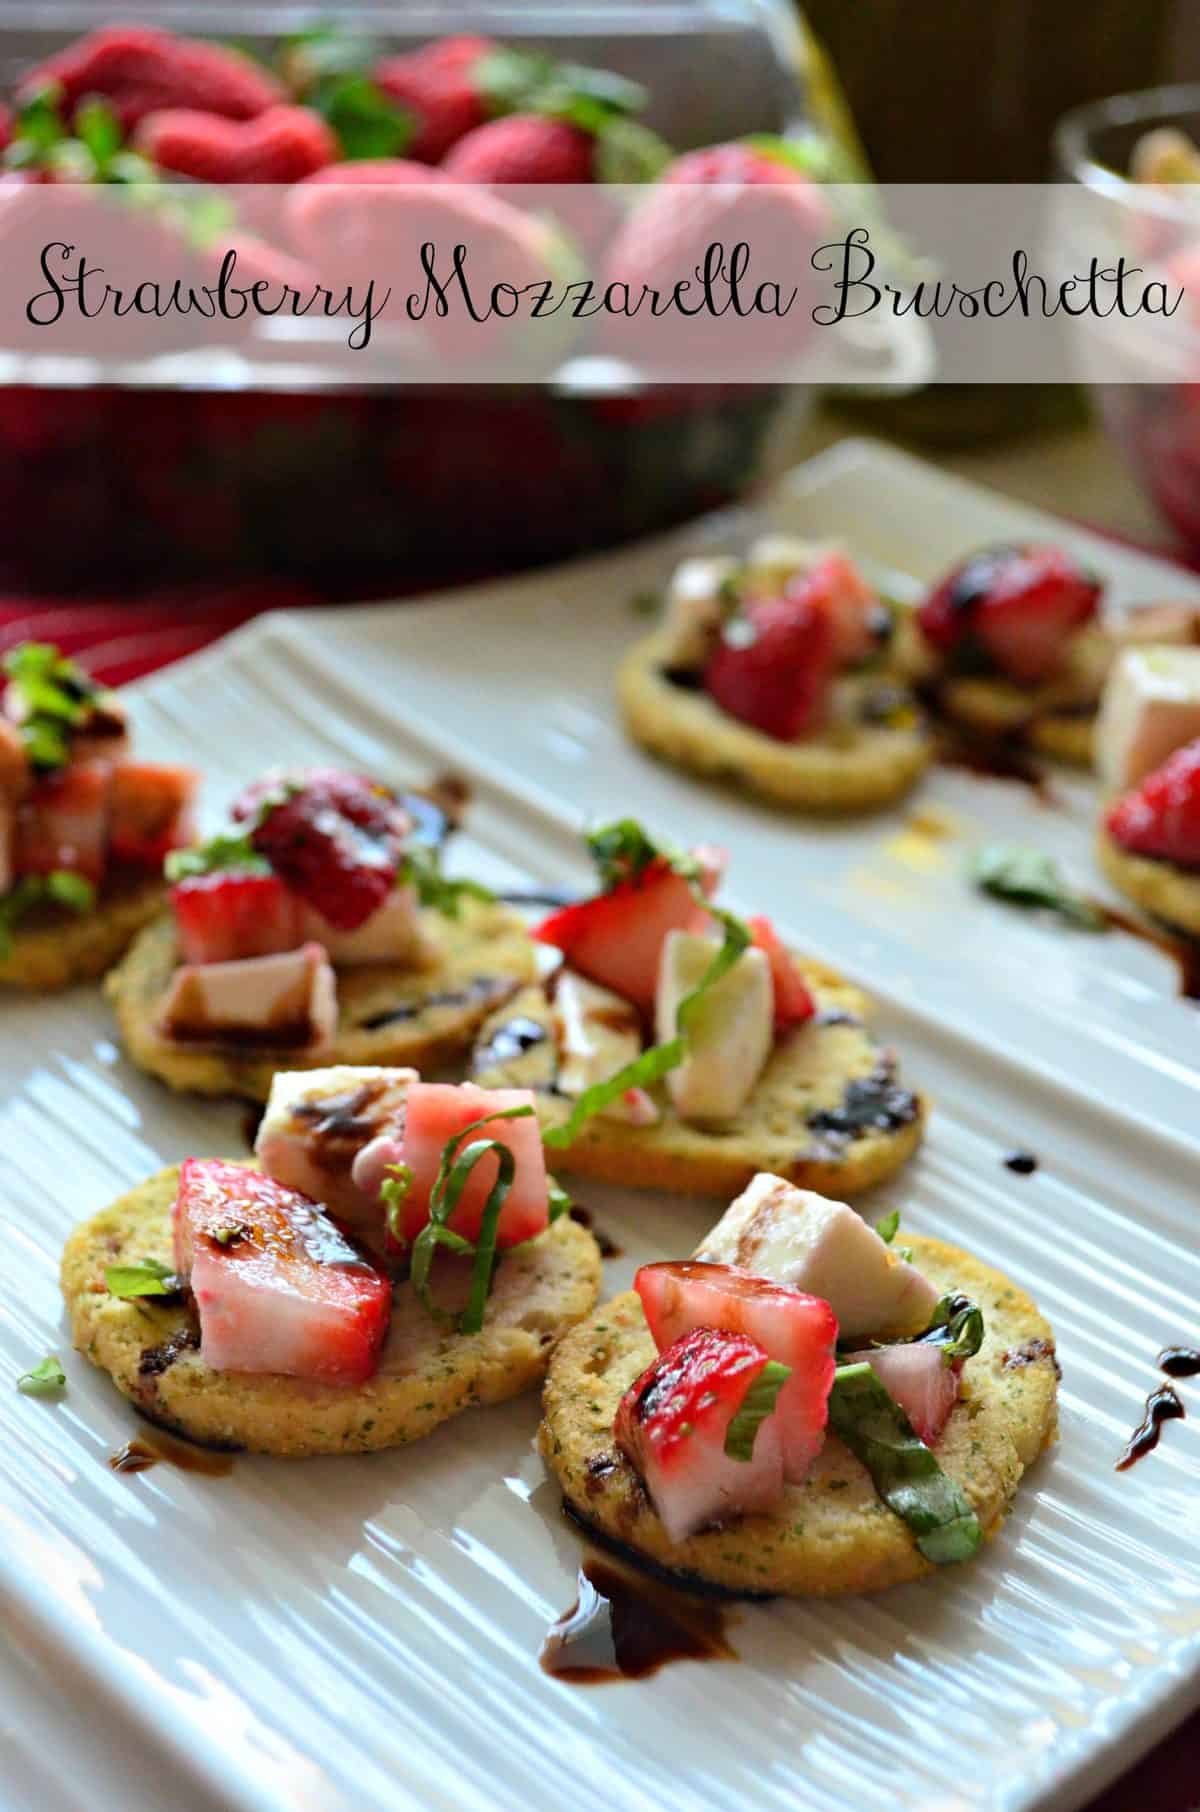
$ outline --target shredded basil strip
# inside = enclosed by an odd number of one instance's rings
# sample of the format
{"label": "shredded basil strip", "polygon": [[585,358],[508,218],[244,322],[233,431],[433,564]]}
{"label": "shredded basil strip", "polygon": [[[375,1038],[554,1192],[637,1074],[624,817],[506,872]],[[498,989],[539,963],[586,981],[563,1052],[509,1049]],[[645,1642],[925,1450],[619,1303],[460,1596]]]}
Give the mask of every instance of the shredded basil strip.
{"label": "shredded basil strip", "polygon": [[984,1319],[982,1311],[976,1303],[961,1294],[948,1294],[939,1299],[932,1312],[929,1324],[922,1334],[916,1337],[918,1343],[937,1344],[942,1348],[944,1359],[948,1365],[956,1360],[973,1357],[980,1350],[984,1335]]}
{"label": "shredded basil strip", "polygon": [[723,941],[698,983],[679,1004],[674,1038],[650,1048],[606,1080],[590,1087],[579,1096],[566,1122],[543,1133],[544,1146],[559,1148],[570,1144],[586,1121],[631,1088],[649,1088],[682,1062],[687,1051],[689,1029],[702,998],[733,966],[753,940],[748,928],[737,916],[710,904],[697,889],[698,900],[722,925]]}
{"label": "shredded basil strip", "polygon": [[975,851],[969,862],[969,877],[980,890],[1007,903],[1030,909],[1042,908],[1053,911],[1076,928],[1095,931],[1108,929],[1108,920],[1101,909],[1067,884],[1053,858],[1039,849],[1018,845],[988,844]]}
{"label": "shredded basil strip", "polygon": [[971,1557],[981,1545],[982,1533],[977,1517],[959,1486],[942,1470],[933,1452],[916,1435],[903,1411],[888,1392],[870,1364],[863,1362],[838,1367],[829,1401],[829,1424],[870,1474],[879,1497],[913,1531],[919,1551],[935,1565],[953,1564]]}
{"label": "shredded basil strip", "polygon": [[27,1395],[50,1395],[65,1389],[66,1383],[65,1371],[56,1355],[48,1355],[29,1370],[18,1377],[16,1384],[18,1390]]}
{"label": "shredded basil strip", "polygon": [[[415,1293],[435,1319],[443,1315],[429,1294],[429,1276],[437,1247],[475,1258],[468,1304],[458,1323],[461,1332],[479,1332],[495,1261],[495,1241],[500,1212],[515,1174],[515,1160],[509,1148],[494,1140],[477,1140],[462,1151],[462,1140],[494,1121],[530,1117],[534,1112],[532,1105],[524,1104],[482,1116],[455,1133],[445,1144],[430,1196],[429,1220],[414,1240],[410,1276]],[[474,1167],[491,1150],[498,1158],[498,1175],[483,1210],[478,1242],[471,1242],[448,1225]]]}
{"label": "shredded basil strip", "polygon": [[551,1176],[548,1180],[548,1219],[551,1224],[570,1213],[573,1203],[572,1197]]}
{"label": "shredded basil strip", "polygon": [[96,896],[95,886],[83,876],[68,870],[56,870],[44,876],[30,875],[19,880],[9,893],[0,898],[0,960],[10,955],[13,947],[13,931],[21,919],[38,905],[49,904],[59,905],[81,914],[88,912],[94,907]]}
{"label": "shredded basil strip", "polygon": [[447,877],[442,871],[440,850],[436,846],[422,843],[410,846],[406,851],[397,877],[397,886],[412,886],[422,907],[433,909],[452,919],[458,918],[463,899],[471,899],[489,904],[495,901],[495,894],[484,885],[473,880]]}
{"label": "shredded basil strip", "polygon": [[136,1263],[111,1265],[105,1269],[105,1282],[109,1293],[123,1300],[146,1296],[170,1296],[178,1294],[183,1285],[175,1271],[153,1259]]}
{"label": "shredded basil strip", "polygon": [[265,875],[271,872],[268,860],[254,849],[249,835],[220,834],[195,847],[171,851],[164,861],[164,878],[173,883],[189,878],[229,870]]}
{"label": "shredded basil strip", "polygon": [[403,1208],[414,1181],[412,1169],[406,1163],[397,1163],[388,1166],[379,1192],[386,1209],[386,1225],[388,1234],[398,1245],[403,1246],[407,1243],[403,1233],[402,1222]]}
{"label": "shredded basil strip", "polygon": [[737,1461],[748,1462],[752,1457],[754,1444],[760,1425],[774,1409],[780,1391],[791,1375],[791,1367],[770,1359],[750,1386],[740,1407],[728,1425],[724,1445],[725,1456]]}
{"label": "shredded basil strip", "polygon": [[875,1230],[884,1243],[890,1245],[894,1240],[900,1225],[900,1209],[894,1209],[880,1220],[876,1225]]}

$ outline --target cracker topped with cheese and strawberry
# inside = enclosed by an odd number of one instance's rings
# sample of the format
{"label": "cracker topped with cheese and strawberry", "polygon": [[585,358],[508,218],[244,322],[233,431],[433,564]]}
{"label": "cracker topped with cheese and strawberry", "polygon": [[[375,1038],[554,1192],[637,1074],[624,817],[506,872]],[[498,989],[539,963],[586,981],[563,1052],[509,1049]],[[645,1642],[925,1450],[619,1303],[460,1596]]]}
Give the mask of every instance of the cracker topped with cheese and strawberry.
{"label": "cracker topped with cheese and strawberry", "polygon": [[565,1337],[554,1354],[545,1390],[539,1447],[571,1510],[591,1531],[663,1569],[736,1592],[825,1596],[876,1591],[969,1558],[999,1530],[1024,1474],[1056,1433],[1058,1368],[1051,1329],[1025,1294],[1004,1275],[942,1241],[905,1233],[900,1251],[895,1214],[874,1231],[849,1207],[763,1174],[733,1203],[689,1261],[642,1266],[632,1291],[603,1305]]}
{"label": "cracker topped with cheese and strawberry", "polygon": [[656,842],[633,820],[601,827],[587,839],[600,881],[596,895],[554,913],[534,929],[533,938],[561,955],[550,978],[523,988],[485,1023],[474,1052],[472,1074],[481,1085],[530,1087],[558,1168],[618,1183],[696,1193],[732,1192],[767,1168],[803,1184],[853,1194],[890,1175],[914,1153],[922,1136],[926,1104],[899,1081],[896,1056],[872,1037],[865,996],[822,963],[787,950],[767,918],[741,919],[715,902],[725,856],[717,850],[674,851]]}
{"label": "cracker topped with cheese and strawberry", "polygon": [[1064,549],[1047,544],[984,547],[959,563],[933,586],[921,604],[898,621],[895,662],[938,716],[985,740],[1021,743],[1053,757],[1082,766],[1091,765],[1097,712],[1110,670],[1124,649],[1145,645],[1182,646],[1200,640],[1200,611],[1190,604],[1166,605],[1132,611],[1122,618],[1102,615],[1103,581]]}
{"label": "cracker topped with cheese and strawberry", "polygon": [[26,642],[4,656],[0,695],[0,982],[46,991],[102,975],[161,907],[163,857],[192,837],[191,807],[199,776],[192,769],[137,761],[132,755],[125,709],[117,694],[95,683],[78,664],[50,645]]}
{"label": "cracker topped with cheese and strawberry", "polygon": [[929,763],[932,748],[913,696],[890,666],[893,613],[845,553],[771,535],[753,544],[744,560],[728,556],[686,558],[667,585],[663,626],[630,649],[617,676],[620,703],[629,732],[643,747],[677,765],[736,785],[780,804],[813,811],[850,812],[882,806],[907,793]]}
{"label": "cracker topped with cheese and strawberry", "polygon": [[473,882],[449,880],[441,870],[441,842],[449,822],[425,795],[402,796],[359,774],[323,769],[268,776],[234,801],[230,832],[170,857],[170,911],[143,932],[106,985],[126,1047],[134,1061],[178,1090],[265,1099],[277,1069],[342,1062],[432,1065],[464,1055],[484,1018],[535,974],[535,958],[522,919]]}
{"label": "cracker topped with cheese and strawberry", "polygon": [[277,1075],[257,1143],[256,1163],[193,1158],[154,1177],[73,1232],[64,1252],[61,1276],[75,1343],[154,1422],[202,1443],[290,1457],[376,1450],[411,1442],[472,1405],[503,1400],[541,1380],[555,1339],[593,1307],[602,1265],[594,1236],[566,1213],[567,1201],[549,1176],[530,1094],[425,1083],[412,1070],[344,1066]]}

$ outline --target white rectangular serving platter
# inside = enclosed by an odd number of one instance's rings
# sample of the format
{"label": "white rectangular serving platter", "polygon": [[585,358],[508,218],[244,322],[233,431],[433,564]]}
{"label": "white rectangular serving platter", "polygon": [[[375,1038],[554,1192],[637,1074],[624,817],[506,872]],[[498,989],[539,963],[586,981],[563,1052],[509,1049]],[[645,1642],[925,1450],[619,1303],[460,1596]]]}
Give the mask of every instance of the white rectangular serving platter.
{"label": "white rectangular serving platter", "polygon": [[[237,784],[273,762],[340,760],[401,780],[453,765],[473,783],[474,804],[456,864],[500,885],[581,883],[576,827],[587,818],[632,811],[681,842],[701,837],[730,846],[733,896],[869,984],[908,1075],[937,1104],[924,1154],[868,1206],[971,1248],[1028,1287],[1055,1324],[1063,1367],[1061,1443],[1034,1470],[1003,1533],[976,1564],[876,1599],[744,1607],[733,1618],[739,1663],[677,1663],[645,1682],[574,1688],[543,1675],[536,1659],[545,1625],[572,1602],[578,1546],[532,1448],[536,1399],[471,1413],[406,1452],[295,1464],[240,1457],[224,1480],[171,1469],[116,1477],[105,1463],[134,1420],[103,1377],[67,1350],[56,1265],[67,1229],[158,1166],[186,1154],[244,1151],[239,1108],[175,1100],[123,1063],[97,993],[3,1004],[0,1068],[0,1801],[6,1812],[237,1808],[419,1812],[705,1812],[738,1806],[773,1812],[1071,1812],[1200,1700],[1200,1416],[1170,1428],[1158,1453],[1125,1476],[1111,1469],[1170,1341],[1195,1341],[1200,1268],[1195,1239],[1200,1010],[1174,998],[1168,964],[1133,940],[1068,933],[975,898],[960,878],[965,850],[985,834],[1041,842],[1089,885],[1090,787],[1069,780],[1052,811],[1015,786],[939,771],[921,793],[959,834],[932,840],[908,823],[908,807],[849,826],[816,829],[660,768],[624,742],[611,704],[611,668],[639,624],[627,604],[687,547],[741,542],[765,520],[847,539],[881,568],[922,580],[974,543],[1051,533],[1084,551],[1131,600],[1187,591],[1174,571],[859,442],[793,473],[760,510],[729,513],[643,549],[428,604],[268,618],[136,689],[136,730],[146,755],[203,764],[212,821]],[[588,1188],[580,1193],[624,1253],[606,1266],[609,1290],[625,1287],[638,1261],[691,1248],[720,1205]],[[15,1376],[51,1349],[64,1354],[70,1390],[58,1404],[18,1396]],[[1036,1176],[1017,1178],[1000,1161],[1017,1144],[1042,1158]]]}

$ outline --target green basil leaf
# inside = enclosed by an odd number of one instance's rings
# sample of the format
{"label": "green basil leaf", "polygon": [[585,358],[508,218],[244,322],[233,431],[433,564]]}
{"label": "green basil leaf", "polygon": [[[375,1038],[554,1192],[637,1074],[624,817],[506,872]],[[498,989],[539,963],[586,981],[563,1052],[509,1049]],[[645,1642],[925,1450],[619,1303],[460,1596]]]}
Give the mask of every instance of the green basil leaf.
{"label": "green basil leaf", "polygon": [[[487,1293],[494,1264],[495,1227],[491,1236],[491,1254],[480,1261],[479,1253],[484,1241],[482,1220],[480,1241],[473,1244],[448,1226],[472,1170],[491,1149],[497,1153],[499,1168],[498,1179],[485,1204],[483,1220],[487,1217],[500,1182],[508,1175],[493,1214],[496,1221],[511,1183],[515,1162],[509,1149],[497,1141],[481,1140],[462,1150],[462,1141],[494,1121],[530,1117],[535,1113],[531,1105],[523,1104],[482,1116],[452,1135],[445,1143],[430,1196],[428,1221],[414,1240],[410,1276],[415,1293],[434,1318],[442,1318],[429,1293],[429,1279],[434,1256],[439,1246],[476,1259],[468,1311],[475,1306],[479,1277],[483,1274],[483,1299]],[[459,1323],[461,1331],[479,1331],[465,1326],[461,1317]]]}
{"label": "green basil leaf", "polygon": [[737,1461],[748,1462],[752,1458],[754,1443],[760,1425],[774,1409],[780,1391],[791,1375],[791,1367],[770,1359],[750,1387],[739,1409],[728,1425],[724,1446],[726,1456]]}
{"label": "green basil leaf", "polygon": [[490,904],[495,902],[494,892],[473,880],[446,877],[442,871],[440,850],[431,844],[414,844],[407,849],[397,879],[397,885],[413,887],[421,907],[435,910],[452,919],[458,918],[463,900],[470,899]]}
{"label": "green basil leaf", "polygon": [[58,870],[44,876],[25,876],[6,894],[0,897],[0,959],[7,958],[13,950],[13,932],[22,918],[37,906],[48,903],[59,905],[82,914],[93,909],[96,897],[95,888],[86,878],[68,871]]}
{"label": "green basil leaf", "polygon": [[937,1566],[968,1559],[982,1544],[982,1532],[976,1516],[960,1487],[941,1468],[933,1452],[917,1437],[905,1415],[867,1362],[837,1368],[829,1402],[829,1424],[869,1473],[880,1498],[909,1527],[922,1554]]}
{"label": "green basil leaf", "polygon": [[887,1244],[891,1244],[894,1240],[900,1225],[900,1209],[894,1209],[882,1218],[875,1226],[875,1230],[880,1238]]}
{"label": "green basil leaf", "polygon": [[168,1267],[155,1260],[147,1260],[136,1263],[112,1265],[105,1269],[105,1282],[109,1293],[123,1300],[146,1296],[173,1296],[179,1294],[183,1286],[177,1274]]}
{"label": "green basil leaf", "polygon": [[977,1304],[962,1294],[950,1293],[942,1297],[934,1307],[927,1328],[916,1338],[917,1342],[940,1345],[947,1364],[974,1356],[982,1345],[985,1329],[983,1313]]}
{"label": "green basil leaf", "polygon": [[255,850],[248,834],[238,835],[216,835],[201,846],[171,851],[164,861],[164,878],[173,883],[189,878],[227,870],[266,875],[270,873],[270,862]]}
{"label": "green basil leaf", "polygon": [[549,1197],[548,1218],[551,1224],[570,1213],[573,1203],[572,1197],[551,1176],[548,1180]]}
{"label": "green basil leaf", "polygon": [[96,892],[94,885],[85,877],[72,871],[56,870],[45,876],[45,888],[47,899],[81,914],[89,911],[95,906]]}
{"label": "green basil leaf", "polygon": [[1052,857],[1036,848],[1004,844],[989,844],[975,851],[970,860],[968,873],[975,886],[992,897],[1023,908],[1052,910],[1077,928],[1096,931],[1108,929],[1107,915],[1096,904],[1069,887]]}
{"label": "green basil leaf", "polygon": [[17,1378],[16,1385],[18,1390],[27,1395],[48,1395],[55,1394],[65,1389],[66,1383],[65,1371],[56,1355],[49,1355]]}
{"label": "green basil leaf", "polygon": [[393,1240],[402,1247],[407,1243],[403,1231],[403,1208],[413,1182],[413,1172],[405,1162],[388,1165],[380,1191],[381,1198],[385,1206],[387,1231]]}

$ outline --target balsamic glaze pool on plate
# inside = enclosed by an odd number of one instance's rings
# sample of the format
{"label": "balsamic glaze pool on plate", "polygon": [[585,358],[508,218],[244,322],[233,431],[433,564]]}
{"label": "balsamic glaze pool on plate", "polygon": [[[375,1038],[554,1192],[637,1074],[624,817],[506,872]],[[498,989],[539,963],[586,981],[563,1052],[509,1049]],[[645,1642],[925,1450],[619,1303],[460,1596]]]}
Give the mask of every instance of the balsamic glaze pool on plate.
{"label": "balsamic glaze pool on plate", "polygon": [[641,1679],[673,1660],[737,1659],[724,1633],[726,1608],[721,1602],[699,1598],[627,1569],[600,1555],[589,1555],[578,1569],[576,1602],[547,1632],[539,1659],[543,1670],[572,1684],[597,1684],[619,1679]]}
{"label": "balsamic glaze pool on plate", "polygon": [[156,1429],[151,1433],[133,1438],[109,1457],[109,1468],[118,1473],[134,1473],[146,1470],[161,1462],[167,1462],[183,1470],[215,1477],[228,1476],[233,1470],[233,1457],[229,1452],[203,1447],[189,1441],[183,1441],[161,1429]]}

